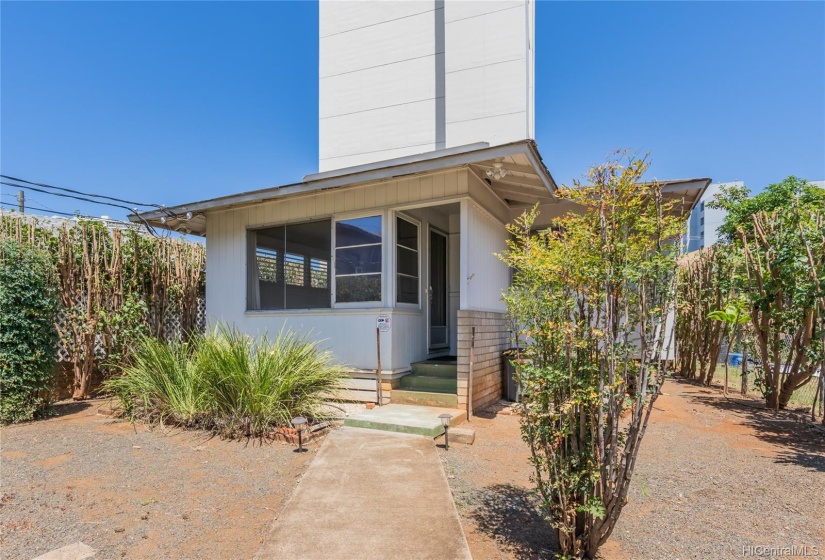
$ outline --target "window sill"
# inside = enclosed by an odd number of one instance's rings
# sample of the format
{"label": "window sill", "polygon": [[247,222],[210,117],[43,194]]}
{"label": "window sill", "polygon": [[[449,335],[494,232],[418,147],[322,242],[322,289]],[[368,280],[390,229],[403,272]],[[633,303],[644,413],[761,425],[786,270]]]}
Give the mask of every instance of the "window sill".
{"label": "window sill", "polygon": [[366,315],[385,314],[408,315],[419,315],[422,313],[421,309],[415,308],[406,309],[400,308],[389,308],[377,306],[379,307],[345,307],[314,309],[261,310],[248,310],[243,313],[247,317],[277,317],[300,316],[351,315]]}

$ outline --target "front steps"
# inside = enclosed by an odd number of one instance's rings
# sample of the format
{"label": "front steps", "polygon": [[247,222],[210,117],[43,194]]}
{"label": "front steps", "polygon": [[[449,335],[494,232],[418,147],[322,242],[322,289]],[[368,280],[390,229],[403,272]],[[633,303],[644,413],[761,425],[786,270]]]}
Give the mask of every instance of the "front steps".
{"label": "front steps", "polygon": [[390,404],[347,417],[344,422],[345,426],[365,428],[420,435],[434,438],[444,434],[444,429],[438,416],[444,413],[452,415],[450,425],[455,426],[467,420],[466,411],[457,409],[457,360],[452,355],[411,364],[411,373],[400,378],[398,387],[391,390]]}
{"label": "front steps", "polygon": [[408,404],[439,407],[454,408],[458,406],[457,399],[457,362],[455,357],[447,356],[446,357],[431,359],[411,364],[411,374],[405,376],[400,379],[400,387],[392,390],[391,403]]}

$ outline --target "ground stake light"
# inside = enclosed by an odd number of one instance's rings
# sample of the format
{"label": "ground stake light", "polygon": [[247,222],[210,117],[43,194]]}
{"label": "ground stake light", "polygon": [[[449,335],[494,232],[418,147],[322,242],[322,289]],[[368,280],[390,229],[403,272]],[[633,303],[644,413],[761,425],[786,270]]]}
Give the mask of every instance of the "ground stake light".
{"label": "ground stake light", "polygon": [[450,426],[450,422],[453,416],[447,413],[439,414],[439,419],[441,420],[442,426],[444,427],[445,443],[445,447],[444,445],[445,450],[449,450],[448,431]]}
{"label": "ground stake light", "polygon": [[302,435],[307,426],[307,419],[300,416],[292,419],[292,424],[295,428],[298,434],[299,448],[294,451],[299,453],[307,451],[302,445]]}

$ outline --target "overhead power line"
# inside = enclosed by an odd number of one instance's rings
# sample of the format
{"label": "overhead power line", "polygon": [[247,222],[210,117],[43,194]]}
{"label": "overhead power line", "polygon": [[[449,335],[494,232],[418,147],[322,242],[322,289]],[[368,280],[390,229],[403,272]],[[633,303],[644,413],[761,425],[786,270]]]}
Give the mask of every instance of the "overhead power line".
{"label": "overhead power line", "polygon": [[35,186],[62,191],[78,195],[94,197],[130,205],[149,207],[160,209],[164,208],[164,206],[151,203],[143,203],[112,197],[105,195],[100,195],[52,185],[34,182],[6,175],[0,175],[0,177],[8,180]]}
{"label": "overhead power line", "polygon": [[[51,213],[62,216],[82,218],[95,219],[101,219],[90,216],[87,216],[79,214],[56,211],[51,209],[45,208],[29,205],[26,206],[27,210],[36,210]],[[0,205],[15,209],[17,208],[17,204],[15,204],[4,202],[0,202]]]}
{"label": "overhead power line", "polygon": [[37,187],[0,181],[0,184],[39,192],[55,196],[74,199],[96,204],[110,206],[125,209],[135,214],[142,223],[153,236],[158,236],[153,227],[145,220],[137,208],[131,208],[127,206],[110,202],[105,202],[65,193],[51,192]]}
{"label": "overhead power line", "polygon": [[[63,212],[44,207],[45,206],[41,201],[26,197],[26,208],[36,208],[30,204],[33,203],[41,206],[38,209],[49,212],[54,212],[60,214],[65,213]],[[7,193],[3,193],[2,196],[8,197],[17,200],[18,196],[17,194]],[[12,206],[10,202],[5,204],[9,206]],[[14,205],[15,207],[18,205]]]}
{"label": "overhead power line", "polygon": [[[71,213],[56,211],[50,209],[27,205],[27,210],[34,210],[46,212],[54,215],[85,220],[102,221],[112,223],[117,223],[128,224],[128,222],[100,217],[85,215],[77,213]],[[0,201],[0,205],[15,209],[16,209],[18,205]],[[33,214],[27,212],[27,215],[32,216]]]}
{"label": "overhead power line", "polygon": [[0,184],[4,185],[38,192],[55,196],[74,199],[96,204],[116,207],[128,210],[128,211],[137,213],[137,209],[122,204],[118,204],[111,202],[106,202],[69,194],[53,192],[33,186],[11,183],[4,181],[0,181]]}

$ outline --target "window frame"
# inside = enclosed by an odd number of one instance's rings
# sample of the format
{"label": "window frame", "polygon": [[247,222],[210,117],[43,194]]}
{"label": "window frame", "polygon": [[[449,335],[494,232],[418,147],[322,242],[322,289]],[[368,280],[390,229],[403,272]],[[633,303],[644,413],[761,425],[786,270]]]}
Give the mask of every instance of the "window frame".
{"label": "window frame", "polygon": [[[284,307],[266,309],[262,308],[254,309],[249,309],[249,286],[250,252],[248,248],[245,252],[246,291],[245,296],[245,314],[260,315],[306,313],[327,313],[334,308],[333,297],[334,284],[329,284],[335,279],[332,274],[334,259],[334,226],[336,219],[333,215],[323,215],[310,218],[294,219],[294,220],[245,226],[244,243],[248,243],[250,232],[256,232],[283,227],[285,229],[306,224],[329,221],[330,231],[330,252],[327,264],[327,280],[329,296],[329,304],[324,307],[311,307],[291,308],[287,307],[286,298],[286,292],[284,292]],[[285,241],[283,249],[283,275],[284,291],[289,286],[298,287],[286,282],[286,260],[287,254],[298,254],[288,249],[288,238],[285,230]],[[305,255],[303,267],[305,280],[310,285],[305,287],[311,287],[311,261],[317,258],[309,255]],[[255,253],[257,259],[257,246]]]}
{"label": "window frame", "polygon": [[[400,212],[395,211],[394,216],[393,225],[394,229],[392,249],[393,247],[393,268],[392,275],[393,289],[392,300],[394,306],[400,308],[421,310],[423,305],[422,288],[422,228],[422,222]],[[411,224],[416,226],[417,232],[417,289],[418,303],[398,302],[398,296],[399,291],[398,272],[399,263],[398,260],[398,233],[397,220],[401,219]],[[406,251],[410,249],[405,247]]]}
{"label": "window frame", "polygon": [[[383,210],[371,210],[337,214],[332,217],[331,232],[332,251],[331,282],[331,309],[382,308],[384,304],[388,281],[386,275],[388,259],[386,242],[388,225],[387,212]],[[372,217],[379,217],[381,221],[381,241],[380,245],[381,263],[381,270],[377,273],[355,274],[347,274],[343,276],[372,275],[377,275],[380,280],[379,300],[348,302],[337,302],[337,283],[338,273],[337,252],[339,248],[337,244],[337,223],[339,222]],[[341,247],[345,249],[349,247]]]}

